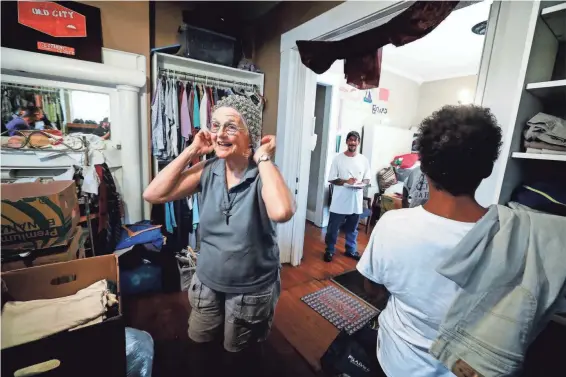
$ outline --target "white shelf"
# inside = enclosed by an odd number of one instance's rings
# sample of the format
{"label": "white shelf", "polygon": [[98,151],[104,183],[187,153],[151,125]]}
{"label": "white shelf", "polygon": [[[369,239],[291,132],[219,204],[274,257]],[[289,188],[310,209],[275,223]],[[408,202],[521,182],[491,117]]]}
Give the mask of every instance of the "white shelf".
{"label": "white shelf", "polygon": [[549,27],[558,40],[562,42],[566,41],[566,2],[560,4],[545,8],[542,10],[541,15],[543,19]]}
{"label": "white shelf", "polygon": [[207,76],[213,78],[228,80],[237,80],[246,83],[258,85],[263,93],[264,74],[242,70],[236,68],[224,66],[180,56],[161,53],[155,53],[155,59],[154,61],[159,68],[185,72],[192,74]]}
{"label": "white shelf", "polygon": [[527,84],[526,89],[534,95],[538,97],[560,96],[561,94],[566,99],[566,79],[561,80],[556,80],[544,82],[532,83]]}
{"label": "white shelf", "polygon": [[550,154],[543,154],[518,152],[514,152],[512,155],[513,158],[524,159],[542,160],[553,161],[566,161],[566,155]]}

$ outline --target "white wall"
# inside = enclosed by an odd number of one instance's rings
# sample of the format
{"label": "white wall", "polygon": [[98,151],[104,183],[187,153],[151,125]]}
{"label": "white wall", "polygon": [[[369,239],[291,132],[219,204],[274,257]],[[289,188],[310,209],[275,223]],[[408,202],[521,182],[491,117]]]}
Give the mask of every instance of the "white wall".
{"label": "white wall", "polygon": [[419,90],[418,102],[418,106],[413,123],[418,124],[425,118],[429,116],[435,111],[446,105],[450,105],[465,104],[469,104],[473,102],[477,81],[477,75],[471,75],[454,78],[427,82],[422,83]]}
{"label": "white wall", "polygon": [[[371,199],[378,189],[377,182],[377,172],[382,169],[390,165],[391,160],[398,155],[410,153],[413,137],[413,131],[394,127],[375,125],[365,125],[364,146],[363,154],[367,157],[370,162],[371,175],[370,186],[368,190],[368,195]],[[371,149],[366,146],[371,144]]]}
{"label": "white wall", "polygon": [[388,104],[388,121],[384,125],[406,129],[410,129],[413,125],[415,115],[417,111],[419,98],[419,83],[410,79],[404,77],[383,69],[379,87],[389,89],[390,93]]}

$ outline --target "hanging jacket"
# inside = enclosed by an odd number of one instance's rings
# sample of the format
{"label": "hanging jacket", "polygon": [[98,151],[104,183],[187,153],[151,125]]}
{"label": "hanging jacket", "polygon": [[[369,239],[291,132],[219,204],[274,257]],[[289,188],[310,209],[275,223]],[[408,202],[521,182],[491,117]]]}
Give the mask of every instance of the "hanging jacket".
{"label": "hanging jacket", "polygon": [[502,206],[492,206],[487,213],[461,241],[442,264],[437,267],[437,272],[458,284],[461,288],[441,324],[438,335],[429,352],[459,377],[479,375],[484,377],[515,376],[520,370],[528,347],[557,311],[566,311],[566,218],[519,209],[515,210]]}

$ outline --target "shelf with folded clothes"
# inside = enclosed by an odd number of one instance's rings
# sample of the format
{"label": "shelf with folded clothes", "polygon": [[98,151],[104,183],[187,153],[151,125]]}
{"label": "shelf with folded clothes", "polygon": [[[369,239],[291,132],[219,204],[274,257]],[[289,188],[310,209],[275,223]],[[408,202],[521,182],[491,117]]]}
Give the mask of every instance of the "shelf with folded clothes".
{"label": "shelf with folded clothes", "polygon": [[542,82],[532,83],[527,84],[526,89],[531,93],[537,97],[542,98],[546,98],[556,96],[563,96],[563,98],[566,98],[566,78],[561,80],[554,80]]}
{"label": "shelf with folded clothes", "polygon": [[541,153],[536,153],[518,152],[514,152],[513,154],[512,152],[512,157],[518,159],[527,159],[538,160],[559,161],[565,161],[566,163],[566,155],[557,154]]}
{"label": "shelf with folded clothes", "polygon": [[566,41],[566,2],[565,2],[552,6],[543,8],[541,12],[541,16],[544,21],[548,26],[558,40],[562,42]]}

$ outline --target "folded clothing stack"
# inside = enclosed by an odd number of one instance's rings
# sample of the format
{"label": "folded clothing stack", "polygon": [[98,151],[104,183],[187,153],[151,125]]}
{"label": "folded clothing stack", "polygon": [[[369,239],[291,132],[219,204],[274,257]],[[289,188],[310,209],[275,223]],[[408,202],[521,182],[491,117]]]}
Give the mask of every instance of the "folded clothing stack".
{"label": "folded clothing stack", "polygon": [[38,340],[63,331],[72,330],[96,324],[111,316],[110,308],[118,306],[118,301],[115,294],[111,293],[112,284],[109,284],[107,280],[101,280],[80,291],[73,295],[54,299],[47,299],[27,301],[7,301],[3,307],[1,320],[2,326],[1,340],[3,349]]}
{"label": "folded clothing stack", "polygon": [[542,112],[537,114],[527,122],[527,126],[524,133],[525,138],[524,143],[527,153],[566,154],[566,120]]}

